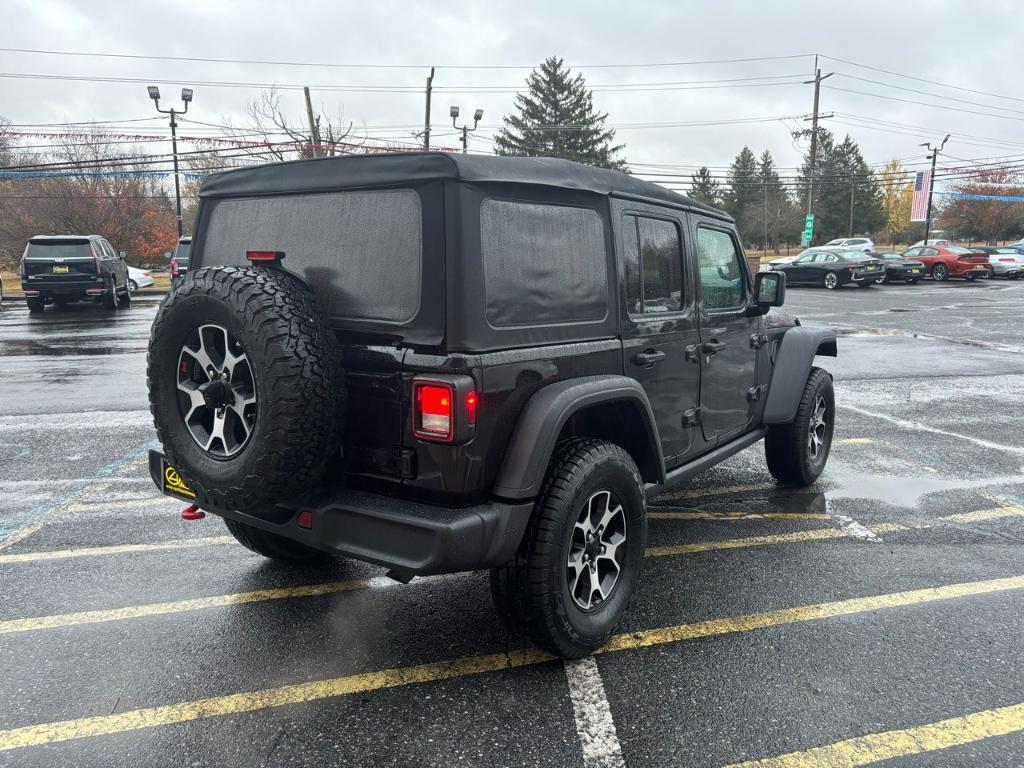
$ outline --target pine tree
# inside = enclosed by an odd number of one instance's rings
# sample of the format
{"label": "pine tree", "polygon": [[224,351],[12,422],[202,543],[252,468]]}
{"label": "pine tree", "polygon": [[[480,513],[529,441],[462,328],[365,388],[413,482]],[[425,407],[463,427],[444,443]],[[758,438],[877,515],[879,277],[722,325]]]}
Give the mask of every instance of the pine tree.
{"label": "pine tree", "polygon": [[[799,224],[799,216],[785,186],[781,180],[770,151],[766,149],[758,160],[758,177],[761,184],[760,189],[761,203],[758,209],[759,215],[754,218],[758,221],[761,240],[768,239],[766,244],[778,252],[780,244],[783,240],[796,240]],[[754,242],[761,242],[755,237]]]}
{"label": "pine tree", "polygon": [[592,92],[587,88],[583,76],[564,66],[561,58],[549,57],[527,77],[527,92],[516,94],[517,113],[506,115],[503,126],[495,137],[496,154],[523,156],[554,156],[601,167],[627,171],[626,161],[618,156],[625,146],[614,144],[615,131],[604,127],[607,114],[595,111]]}
{"label": "pine tree", "polygon": [[749,243],[757,240],[756,233],[756,220],[757,213],[754,208],[758,202],[761,195],[757,158],[749,147],[744,146],[731,165],[728,175],[728,184],[724,199],[725,208],[735,219],[743,241]]}
{"label": "pine tree", "polygon": [[698,169],[696,173],[692,174],[689,195],[694,199],[705,204],[718,207],[722,204],[720,198],[721,192],[719,182],[713,177],[709,169],[705,166]]}

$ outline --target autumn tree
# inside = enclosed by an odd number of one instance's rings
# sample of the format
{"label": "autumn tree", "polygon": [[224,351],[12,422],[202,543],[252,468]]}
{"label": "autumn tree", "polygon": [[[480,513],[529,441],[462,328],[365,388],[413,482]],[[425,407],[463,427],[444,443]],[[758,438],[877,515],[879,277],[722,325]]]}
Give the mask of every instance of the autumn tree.
{"label": "autumn tree", "polygon": [[1002,198],[1024,197],[1024,175],[1003,169],[984,172],[973,178],[953,184],[952,194],[940,205],[939,220],[944,230],[953,232],[957,237],[994,243],[998,240],[1019,237],[1024,231],[1024,203],[1015,200]]}
{"label": "autumn tree", "polygon": [[527,90],[516,95],[516,112],[506,115],[503,126],[495,137],[495,153],[501,155],[559,157],[590,165],[627,171],[626,161],[620,156],[625,145],[615,143],[615,130],[604,126],[608,115],[595,110],[592,91],[587,88],[583,76],[565,67],[561,58],[549,57],[526,79]]}
{"label": "autumn tree", "polygon": [[913,192],[913,185],[905,181],[906,174],[898,159],[893,159],[883,166],[879,179],[882,197],[882,203],[886,219],[884,234],[890,242],[902,241],[906,242],[911,225],[910,221]]}

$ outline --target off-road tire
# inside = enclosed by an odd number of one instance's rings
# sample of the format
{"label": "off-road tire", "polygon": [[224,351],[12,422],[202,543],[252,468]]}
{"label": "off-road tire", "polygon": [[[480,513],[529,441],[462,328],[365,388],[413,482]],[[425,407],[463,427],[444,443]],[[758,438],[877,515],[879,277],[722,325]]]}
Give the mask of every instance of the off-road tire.
{"label": "off-road tire", "polygon": [[[769,473],[783,484],[802,487],[812,484],[821,474],[827,461],[832,441],[835,408],[832,378],[828,372],[818,367],[812,367],[803,391],[794,421],[789,424],[771,426],[765,438],[765,454]],[[808,445],[811,417],[819,396],[824,399],[827,421],[823,446],[815,459],[809,457]]]}
{"label": "off-road tire", "polygon": [[935,282],[943,282],[949,278],[949,269],[942,262],[934,265],[932,272],[932,277]]}
{"label": "off-road tire", "polygon": [[282,561],[298,562],[322,559],[327,557],[326,553],[287,538],[225,517],[224,522],[228,530],[238,542],[248,549],[267,558]]}
{"label": "off-road tire", "polygon": [[[338,459],[344,409],[344,381],[336,339],[324,322],[309,288],[293,275],[271,268],[210,267],[190,271],[162,301],[155,319],[147,358],[150,405],[158,435],[170,463],[191,483],[200,500],[220,508],[256,514],[277,503],[295,501],[317,486],[330,463]],[[200,447],[183,421],[177,398],[177,369],[182,348],[190,333],[206,322],[226,328],[243,347],[250,361],[257,402],[256,415],[242,450],[227,458],[212,456]]]}
{"label": "off-road tire", "polygon": [[130,308],[132,299],[130,287],[126,285],[124,293],[118,296],[117,299],[118,307],[122,309]]}
{"label": "off-road tire", "polygon": [[110,310],[116,311],[119,307],[119,303],[116,291],[116,285],[115,280],[111,279],[106,293],[103,297],[102,302],[104,308]]}
{"label": "off-road tire", "polygon": [[45,301],[40,297],[26,297],[26,302],[29,312],[34,314],[45,312]]}
{"label": "off-road tire", "polygon": [[[510,628],[522,631],[540,648],[566,658],[580,658],[601,647],[612,634],[629,604],[641,573],[647,534],[646,501],[641,476],[631,456],[618,445],[599,440],[578,438],[562,442],[556,448],[524,539],[513,560],[491,571],[491,590],[497,612]],[[573,530],[583,505],[596,491],[610,489],[623,507],[626,523],[626,548],[619,578],[607,600],[588,613],[574,603],[566,579],[566,559]]]}

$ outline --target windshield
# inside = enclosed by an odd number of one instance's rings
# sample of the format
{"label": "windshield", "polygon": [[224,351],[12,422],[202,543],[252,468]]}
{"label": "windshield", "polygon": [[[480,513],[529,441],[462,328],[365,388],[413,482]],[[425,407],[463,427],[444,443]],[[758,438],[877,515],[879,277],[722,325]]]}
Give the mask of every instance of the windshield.
{"label": "windshield", "polygon": [[79,258],[83,257],[92,258],[94,254],[88,241],[80,241],[48,241],[30,242],[26,256],[28,258],[43,258],[54,259]]}

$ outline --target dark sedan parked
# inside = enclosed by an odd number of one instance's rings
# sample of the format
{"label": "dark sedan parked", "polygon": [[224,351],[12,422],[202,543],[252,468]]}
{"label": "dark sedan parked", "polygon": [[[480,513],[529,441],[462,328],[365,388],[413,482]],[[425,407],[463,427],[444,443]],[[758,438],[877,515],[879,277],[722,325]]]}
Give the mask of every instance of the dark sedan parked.
{"label": "dark sedan parked", "polygon": [[872,256],[879,259],[884,263],[885,275],[878,279],[877,283],[882,284],[893,281],[901,281],[912,284],[917,282],[925,276],[925,266],[923,262],[904,258],[900,253],[871,253]]}
{"label": "dark sedan parked", "polygon": [[864,287],[869,287],[885,274],[882,260],[870,256],[861,251],[847,250],[809,249],[801,254],[795,261],[787,264],[772,265],[772,270],[786,273],[787,285],[817,285],[832,290],[851,283]]}

